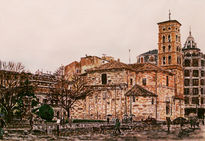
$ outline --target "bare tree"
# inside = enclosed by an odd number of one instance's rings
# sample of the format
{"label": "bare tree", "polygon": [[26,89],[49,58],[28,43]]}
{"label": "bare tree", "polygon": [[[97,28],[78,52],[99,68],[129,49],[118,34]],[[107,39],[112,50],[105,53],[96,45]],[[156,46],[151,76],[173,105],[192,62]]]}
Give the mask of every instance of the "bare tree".
{"label": "bare tree", "polygon": [[87,84],[86,78],[81,76],[75,75],[73,76],[72,81],[69,81],[65,79],[64,68],[62,65],[56,72],[55,74],[58,79],[58,80],[54,86],[54,87],[51,88],[51,94],[50,92],[51,100],[56,101],[58,101],[59,106],[62,107],[67,113],[69,119],[70,116],[70,109],[77,100],[86,99],[84,98],[92,93],[92,89],[86,86]]}
{"label": "bare tree", "polygon": [[24,67],[21,63],[7,62],[9,63],[0,61],[0,106],[6,109],[6,113],[5,117],[8,123],[9,122],[12,120],[14,111],[14,110],[18,108],[22,110],[23,107],[22,107],[21,103],[23,103],[22,98],[25,96],[34,96],[33,86],[31,85],[30,84],[28,79],[30,74],[24,72]]}

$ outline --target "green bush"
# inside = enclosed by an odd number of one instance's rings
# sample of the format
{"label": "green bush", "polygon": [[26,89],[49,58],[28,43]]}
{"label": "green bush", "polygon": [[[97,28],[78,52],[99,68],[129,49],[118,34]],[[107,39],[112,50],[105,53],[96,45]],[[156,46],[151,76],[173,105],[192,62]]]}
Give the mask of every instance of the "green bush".
{"label": "green bush", "polygon": [[73,119],[73,123],[77,123],[90,122],[88,123],[93,122],[106,122],[103,120],[96,120],[82,119]]}
{"label": "green bush", "polygon": [[54,112],[52,107],[46,104],[42,105],[39,109],[39,116],[43,119],[47,121],[52,121],[52,120],[54,116]]}

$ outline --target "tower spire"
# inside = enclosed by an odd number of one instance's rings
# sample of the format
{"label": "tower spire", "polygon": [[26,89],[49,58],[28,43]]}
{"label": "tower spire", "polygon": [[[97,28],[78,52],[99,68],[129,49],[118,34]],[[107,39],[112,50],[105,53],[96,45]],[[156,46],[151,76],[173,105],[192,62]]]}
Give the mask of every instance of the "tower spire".
{"label": "tower spire", "polygon": [[191,27],[190,25],[189,34],[191,37]]}
{"label": "tower spire", "polygon": [[169,20],[171,20],[171,13],[169,9]]}

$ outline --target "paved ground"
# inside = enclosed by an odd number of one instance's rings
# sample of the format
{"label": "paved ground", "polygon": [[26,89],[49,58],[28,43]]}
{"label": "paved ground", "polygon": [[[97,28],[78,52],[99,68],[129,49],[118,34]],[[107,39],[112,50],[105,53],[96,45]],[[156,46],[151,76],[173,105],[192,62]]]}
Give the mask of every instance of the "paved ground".
{"label": "paved ground", "polygon": [[7,135],[4,138],[4,140],[20,140],[18,141],[25,140],[30,140],[28,141],[36,140],[40,141],[51,140],[71,140],[75,141],[82,140],[103,140],[118,141],[122,141],[127,140],[125,141],[134,140],[159,140],[157,141],[166,140],[177,140],[204,141],[205,139],[205,126],[201,126],[200,129],[196,129],[194,130],[187,127],[184,127],[184,130],[182,131],[177,127],[172,127],[171,132],[170,134],[167,134],[166,130],[166,126],[163,127],[163,128],[159,130],[145,131],[141,132],[131,131],[123,131],[122,134],[118,135],[115,135],[112,131],[108,133],[104,134],[91,134],[76,136],[69,137],[65,137],[61,136],[62,137],[58,137],[51,135],[42,135],[38,136],[30,134],[24,135],[26,134],[22,132],[17,134],[15,133]]}

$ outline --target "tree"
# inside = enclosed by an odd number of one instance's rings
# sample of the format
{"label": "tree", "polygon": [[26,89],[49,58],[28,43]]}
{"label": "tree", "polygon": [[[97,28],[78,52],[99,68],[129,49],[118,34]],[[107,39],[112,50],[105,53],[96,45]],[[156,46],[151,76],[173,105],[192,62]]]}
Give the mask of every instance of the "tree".
{"label": "tree", "polygon": [[9,63],[0,61],[0,106],[4,108],[7,114],[5,116],[6,121],[9,122],[12,120],[13,116],[14,110],[16,110],[23,106],[22,98],[27,95],[33,95],[33,88],[28,81],[30,73],[25,73],[24,67],[21,63],[7,62]]}
{"label": "tree", "polygon": [[47,121],[52,121],[52,120],[54,116],[54,112],[52,107],[46,104],[42,105],[39,109],[39,116],[43,119]]}
{"label": "tree", "polygon": [[51,87],[51,91],[50,95],[51,101],[57,101],[60,107],[62,107],[67,113],[69,119],[70,115],[70,109],[77,100],[86,99],[84,98],[92,93],[92,89],[91,88],[86,86],[87,85],[87,81],[83,76],[75,75],[73,76],[72,81],[69,81],[65,79],[64,68],[62,65],[56,72],[55,75],[57,79],[57,82]]}

